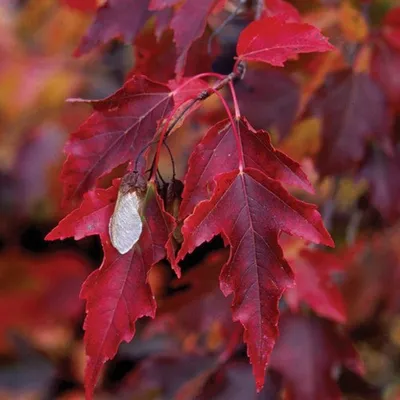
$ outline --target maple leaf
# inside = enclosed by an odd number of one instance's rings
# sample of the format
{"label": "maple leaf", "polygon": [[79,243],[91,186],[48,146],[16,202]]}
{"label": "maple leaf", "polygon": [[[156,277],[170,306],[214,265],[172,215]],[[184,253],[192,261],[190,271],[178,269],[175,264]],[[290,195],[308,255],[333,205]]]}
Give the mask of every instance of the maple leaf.
{"label": "maple leaf", "polygon": [[334,369],[343,365],[359,374],[363,371],[362,365],[349,339],[343,334],[338,333],[332,324],[315,318],[298,315],[285,314],[280,317],[280,335],[272,354],[269,366],[283,375],[283,383],[286,387],[288,400],[317,400],[321,399],[332,400],[341,400],[342,396],[338,387],[332,376]]}
{"label": "maple leaf", "polygon": [[278,70],[272,70],[251,69],[249,68],[241,81],[236,84],[235,88],[238,99],[240,109],[255,129],[268,129],[275,128],[279,131],[280,139],[286,137],[289,133],[295,120],[300,102],[300,90],[298,85],[288,74]]}
{"label": "maple leaf", "polygon": [[216,185],[213,196],[210,200],[199,203],[192,214],[185,220],[182,230],[184,241],[176,259],[177,262],[205,241],[210,241],[213,236],[220,234],[231,247],[230,259],[223,267],[220,277],[220,287],[225,296],[234,293],[232,305],[233,319],[241,322],[245,329],[244,339],[248,347],[248,354],[252,364],[258,390],[262,389],[265,373],[265,368],[277,335],[278,309],[278,302],[284,290],[293,284],[292,272],[284,257],[278,242],[278,236],[281,231],[318,243],[333,245],[332,239],[324,228],[319,214],[315,206],[300,201],[291,196],[277,181],[269,178],[260,171],[253,168],[246,168],[242,171],[238,170],[218,175],[215,179]]}
{"label": "maple leaf", "polygon": [[98,9],[96,16],[94,21],[81,41],[75,53],[78,56],[87,53],[100,44],[104,44],[113,39],[121,36],[127,42],[131,42],[143,27],[152,14],[152,12],[148,10],[149,0],[135,0],[134,5],[132,0],[107,0],[104,6]]}
{"label": "maple leaf", "polygon": [[[189,168],[185,178],[185,184],[180,211],[180,218],[182,219],[191,213],[196,205],[201,201],[211,197],[215,175],[220,173],[229,172],[237,168],[240,156],[237,151],[235,139],[229,120],[223,120],[211,128],[200,142],[191,156],[189,162]],[[236,125],[240,138],[246,167],[257,168],[268,176],[288,184],[295,185],[311,192],[314,191],[306,176],[297,163],[279,151],[274,149],[271,143],[267,131],[255,131],[243,116]]]}
{"label": "maple leaf", "polygon": [[308,24],[293,22],[287,22],[283,15],[277,16],[265,17],[250,24],[240,34],[237,46],[237,53],[240,60],[259,61],[268,63],[274,66],[283,66],[284,62],[300,53],[321,52],[332,50],[333,46],[329,44],[328,40],[322,35],[318,29]]}
{"label": "maple leaf", "polygon": [[165,212],[163,203],[156,191],[154,184],[150,183],[143,203],[143,229],[139,240],[131,250],[122,256],[110,243],[108,229],[109,222],[114,210],[117,193],[117,184],[106,190],[99,189],[87,193],[80,207],[64,218],[54,230],[47,235],[46,240],[62,239],[72,236],[78,239],[95,234],[100,235],[103,247],[104,257],[101,267],[89,276],[82,287],[81,297],[86,299],[85,346],[88,358],[85,375],[87,398],[92,398],[94,387],[104,363],[115,356],[119,345],[123,340],[128,342],[134,337],[136,320],[144,316],[154,317],[156,308],[155,300],[147,281],[147,276],[151,266],[166,256],[165,246],[175,225],[172,217]]}
{"label": "maple leaf", "polygon": [[109,172],[114,168],[128,161],[134,161],[139,154],[155,135],[158,121],[165,117],[172,107],[173,99],[167,86],[152,81],[143,76],[132,76],[121,89],[105,99],[96,101],[86,101],[94,107],[94,112],[71,137],[64,149],[68,156],[62,170],[61,177],[65,185],[64,192],[65,200],[79,199],[85,192],[93,187],[97,179]]}
{"label": "maple leaf", "polygon": [[313,311],[322,316],[341,323],[345,323],[347,315],[345,303],[338,285],[334,282],[333,273],[342,271],[343,267],[336,255],[320,251],[321,250],[313,251],[304,249],[293,259],[288,258],[288,261],[295,271],[296,286],[285,292],[285,298],[289,305],[292,311],[297,312],[300,308],[300,302],[303,301],[308,304]]}
{"label": "maple leaf", "polygon": [[400,173],[400,152],[397,148],[393,156],[388,156],[376,147],[367,158],[359,173],[359,178],[365,178],[370,184],[371,202],[381,214],[386,221],[391,222],[396,221],[400,216],[400,205],[398,200],[400,196],[400,183],[398,178]]}
{"label": "maple leaf", "polygon": [[329,75],[324,84],[315,95],[308,106],[312,114],[322,118],[322,146],[316,160],[317,167],[322,175],[344,172],[361,160],[364,154],[366,142],[374,137],[383,137],[387,134],[386,125],[386,104],[384,95],[378,86],[366,73],[353,73],[349,68]]}
{"label": "maple leaf", "polygon": [[194,41],[202,36],[206,27],[208,17],[219,0],[204,0],[200,1],[196,0],[186,0],[184,4],[176,11],[170,25],[174,32],[174,39],[177,49],[178,57],[175,70],[177,74],[181,74],[185,67],[188,52]]}

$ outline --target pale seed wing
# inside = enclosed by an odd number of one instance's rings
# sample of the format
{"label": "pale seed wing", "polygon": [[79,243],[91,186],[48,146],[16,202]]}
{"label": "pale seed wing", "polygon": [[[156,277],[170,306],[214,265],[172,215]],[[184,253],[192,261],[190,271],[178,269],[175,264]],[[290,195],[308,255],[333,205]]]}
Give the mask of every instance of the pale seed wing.
{"label": "pale seed wing", "polygon": [[114,212],[110,220],[109,229],[110,237],[112,245],[118,250],[120,254],[124,254],[131,250],[134,245],[138,240],[142,231],[142,221],[138,211],[139,209],[139,201],[136,192],[129,192],[124,194],[119,194]]}

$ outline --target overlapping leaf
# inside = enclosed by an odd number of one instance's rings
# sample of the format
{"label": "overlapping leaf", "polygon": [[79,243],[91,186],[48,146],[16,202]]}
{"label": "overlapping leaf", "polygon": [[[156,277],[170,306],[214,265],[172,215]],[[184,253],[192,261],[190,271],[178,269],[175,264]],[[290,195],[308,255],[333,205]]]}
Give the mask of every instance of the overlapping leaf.
{"label": "overlapping leaf", "polygon": [[205,0],[201,1],[195,0],[186,0],[182,6],[176,11],[172,20],[170,26],[174,31],[174,39],[178,53],[178,57],[175,71],[178,73],[182,73],[185,67],[188,52],[194,41],[202,36],[205,30],[208,16],[219,0]]}
{"label": "overlapping leaf", "polygon": [[83,38],[76,52],[77,55],[81,55],[90,51],[99,45],[104,44],[113,39],[121,37],[127,42],[131,42],[143,27],[152,14],[148,9],[150,0],[135,0],[133,5],[132,0],[107,0],[107,2],[98,10],[94,21]]}
{"label": "overlapping leaf", "polygon": [[374,137],[384,138],[387,133],[386,124],[386,104],[384,95],[375,82],[367,75],[363,73],[354,73],[350,70],[343,70],[329,75],[324,86],[319,89],[310,104],[311,111],[314,115],[322,117],[323,122],[322,133],[322,146],[316,161],[319,171],[324,175],[344,172],[361,160],[364,154],[366,142]]}
{"label": "overlapping leaf", "polygon": [[80,199],[83,194],[94,186],[98,178],[109,172],[114,168],[128,161],[135,161],[137,156],[152,139],[156,132],[157,124],[172,108],[173,100],[168,87],[151,81],[143,76],[132,76],[121,89],[106,99],[97,101],[89,101],[95,110],[88,120],[81,125],[78,131],[73,134],[65,148],[68,157],[64,165],[61,177],[65,185],[65,200]]}
{"label": "overlapping leaf", "polygon": [[[183,218],[190,214],[200,201],[210,198],[214,187],[214,177],[218,174],[235,170],[238,166],[240,156],[233,131],[229,120],[223,120],[211,128],[192,154],[189,163],[189,169],[185,179],[185,185],[179,217]],[[241,118],[236,125],[239,134],[246,168],[257,168],[267,175],[284,183],[297,186],[312,192],[312,187],[303,171],[297,163],[279,151],[275,150],[271,144],[267,131],[255,131],[249,124],[245,118]]]}
{"label": "overlapping leaf", "polygon": [[397,148],[393,156],[388,156],[379,149],[375,149],[368,157],[360,172],[360,177],[364,178],[370,183],[371,202],[379,211],[385,220],[392,222],[396,221],[400,216],[400,205],[398,200],[400,195],[400,152]]}
{"label": "overlapping leaf", "polygon": [[109,221],[114,209],[118,189],[114,186],[106,190],[100,189],[88,193],[79,208],[63,219],[57,227],[47,236],[47,240],[63,239],[72,235],[77,239],[87,236],[97,234],[101,237],[104,253],[104,259],[101,267],[89,276],[83,286],[81,296],[86,300],[85,345],[88,358],[85,375],[87,398],[91,398],[103,364],[109,359],[114,357],[121,342],[131,340],[134,335],[136,320],[144,316],[154,317],[156,307],[155,300],[147,281],[147,275],[152,265],[166,257],[165,246],[174,227],[173,218],[165,212],[162,201],[156,192],[154,185],[150,184],[144,201],[143,230],[139,241],[128,253],[121,255],[110,243],[108,232]]}
{"label": "overlapping leaf", "polygon": [[343,270],[343,267],[340,262],[338,257],[333,254],[320,251],[321,250],[313,251],[304,249],[292,259],[288,259],[295,272],[296,286],[286,292],[285,298],[293,311],[299,311],[301,302],[304,301],[314,311],[319,315],[341,323],[345,322],[347,317],[345,302],[338,286],[335,282],[333,274]]}
{"label": "overlapping leaf", "polygon": [[283,66],[284,62],[295,57],[299,53],[322,52],[328,51],[333,49],[326,38],[322,35],[318,29],[308,24],[295,22],[287,22],[284,15],[269,17],[265,17],[257,21],[252,22],[248,27],[243,30],[239,38],[237,46],[237,53],[240,60],[259,61],[268,63],[274,66]]}
{"label": "overlapping leaf", "polygon": [[278,302],[284,290],[293,283],[292,271],[283,257],[282,251],[278,243],[278,236],[281,231],[318,243],[333,245],[332,240],[324,228],[319,214],[314,206],[295,199],[276,181],[269,178],[262,172],[253,168],[246,168],[242,171],[238,170],[218,175],[215,179],[216,185],[212,199],[201,202],[195,209],[194,213],[185,220],[182,230],[184,241],[177,257],[178,261],[202,243],[220,233],[231,247],[231,254],[228,263],[224,265],[220,277],[220,287],[225,295],[234,294],[232,305],[233,319],[242,323],[245,329],[244,339],[248,347],[248,354],[252,363],[258,389],[263,386],[266,365],[277,335],[278,309]]}
{"label": "overlapping leaf", "polygon": [[242,81],[238,82],[236,86],[236,91],[241,112],[246,116],[252,126],[257,129],[267,129],[276,128],[281,138],[288,135],[293,124],[297,113],[300,101],[300,89],[298,84],[286,73],[280,70],[274,69],[266,70],[249,68],[246,73]]}
{"label": "overlapping leaf", "polygon": [[336,332],[333,325],[318,319],[296,315],[286,314],[281,317],[280,324],[280,335],[271,357],[270,367],[283,375],[283,382],[286,389],[287,400],[318,400],[322,399],[331,400],[341,400],[342,396],[337,384],[333,378],[334,369],[344,365],[358,374],[362,373],[363,367],[349,339],[344,335]]}

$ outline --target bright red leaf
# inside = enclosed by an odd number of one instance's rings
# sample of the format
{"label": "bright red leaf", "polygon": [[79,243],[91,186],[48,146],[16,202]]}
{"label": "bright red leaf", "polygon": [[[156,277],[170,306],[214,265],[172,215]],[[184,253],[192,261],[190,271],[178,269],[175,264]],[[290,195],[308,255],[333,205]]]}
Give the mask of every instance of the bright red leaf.
{"label": "bright red leaf", "polygon": [[88,358],[85,375],[87,398],[91,398],[103,364],[109,359],[114,357],[121,342],[131,340],[134,335],[136,320],[144,316],[154,317],[156,306],[155,300],[147,281],[147,276],[151,266],[166,256],[165,248],[174,224],[172,217],[164,211],[164,206],[153,185],[149,184],[148,190],[144,200],[143,221],[143,231],[137,244],[127,253],[122,255],[112,247],[108,235],[108,224],[114,209],[118,189],[114,186],[106,190],[99,189],[88,193],[80,207],[62,220],[58,226],[47,236],[47,240],[63,239],[73,235],[76,239],[95,234],[100,235],[104,252],[104,259],[101,267],[88,277],[82,288],[81,297],[86,299],[85,345]]}
{"label": "bright red leaf", "polygon": [[143,27],[152,14],[148,9],[149,4],[149,0],[135,0],[133,5],[131,0],[107,0],[107,2],[98,10],[94,21],[81,41],[80,45],[76,51],[76,55],[81,55],[87,53],[99,45],[104,44],[115,38],[122,37],[125,42],[131,42]]}
{"label": "bright red leaf", "polygon": [[[217,174],[233,171],[238,167],[240,155],[237,150],[235,139],[229,120],[224,120],[212,127],[198,145],[189,160],[189,168],[185,180],[185,184],[180,211],[180,217],[183,218],[190,214],[200,201],[210,198],[213,192],[214,184],[214,179]],[[268,133],[264,131],[256,131],[250,126],[245,118],[241,118],[236,125],[240,138],[246,167],[258,169],[268,176],[281,182],[300,187],[312,193],[313,189],[306,176],[297,163],[279,151],[273,148]]]}
{"label": "bright red leaf", "polygon": [[322,316],[341,323],[346,322],[346,308],[344,300],[338,285],[335,283],[333,274],[343,270],[342,266],[339,259],[336,255],[320,251],[302,250],[293,260],[287,259],[293,268],[295,274],[296,286],[288,290],[285,294],[285,298],[292,310],[296,312],[299,311],[301,301],[304,301],[313,311]]}
{"label": "bright red leaf", "polygon": [[172,107],[173,99],[167,86],[153,82],[142,76],[133,76],[115,93],[106,99],[97,101],[88,101],[96,111],[80,127],[71,137],[65,148],[68,157],[64,165],[61,176],[65,186],[64,192],[65,200],[78,199],[88,190],[94,186],[97,179],[109,172],[114,168],[128,161],[135,161],[140,152],[153,138],[156,132],[158,122],[165,117]]}
{"label": "bright red leaf", "polygon": [[374,137],[384,138],[387,133],[386,106],[385,97],[377,84],[367,75],[363,73],[354,73],[350,70],[342,70],[329,76],[324,84],[315,95],[309,107],[312,113],[322,118],[322,145],[316,161],[318,168],[322,175],[344,172],[361,160],[364,155],[366,142]]}
{"label": "bright red leaf", "polygon": [[341,393],[333,377],[334,370],[343,365],[361,375],[363,369],[362,365],[349,339],[343,334],[336,331],[333,325],[325,321],[299,315],[285,314],[281,316],[279,327],[280,335],[273,352],[271,356],[270,367],[283,375],[283,382],[286,387],[288,400],[342,400]]}
{"label": "bright red leaf", "polygon": [[278,243],[278,236],[281,231],[318,243],[333,245],[332,240],[324,228],[319,214],[314,206],[300,201],[291,196],[278,182],[269,178],[261,172],[252,168],[247,168],[243,171],[234,171],[216,176],[216,187],[210,200],[199,203],[193,214],[186,219],[182,229],[184,241],[177,257],[178,262],[202,243],[210,240],[214,236],[220,234],[231,247],[231,255],[228,263],[224,265],[220,277],[220,286],[225,296],[234,293],[232,305],[233,319],[242,323],[245,329],[244,339],[248,347],[248,354],[252,363],[257,386],[260,391],[263,385],[266,365],[277,336],[278,310],[278,302],[284,290],[293,284],[293,273],[283,257],[282,251]]}
{"label": "bright red leaf", "polygon": [[385,17],[383,23],[382,32],[383,36],[388,43],[394,48],[400,51],[400,7],[395,7],[388,12]]}
{"label": "bright red leaf", "polygon": [[259,61],[268,63],[274,66],[283,66],[284,62],[295,57],[300,53],[321,52],[332,50],[333,48],[317,28],[305,23],[289,22],[281,15],[280,16],[266,17],[252,23],[241,32],[237,46],[237,53],[240,60]]}

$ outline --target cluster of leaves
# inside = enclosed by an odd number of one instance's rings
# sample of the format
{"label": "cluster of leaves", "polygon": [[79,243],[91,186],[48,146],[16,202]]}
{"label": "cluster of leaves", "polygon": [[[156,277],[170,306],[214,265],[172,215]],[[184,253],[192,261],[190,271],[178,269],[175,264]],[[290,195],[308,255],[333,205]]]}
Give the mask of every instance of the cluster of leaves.
{"label": "cluster of leaves", "polygon": [[[342,324],[356,326],[383,304],[390,313],[398,311],[392,278],[397,276],[398,254],[392,254],[397,241],[382,249],[382,237],[358,241],[360,235],[396,223],[399,217],[397,171],[399,167],[396,125],[400,95],[397,70],[399,63],[400,9],[387,7],[376,21],[372,2],[318,1],[309,9],[281,0],[248,1],[194,0],[109,0],[105,2],[60,0],[61,6],[96,15],[74,54],[81,56],[118,38],[134,46],[134,65],[120,89],[102,100],[70,100],[91,105],[94,113],[72,134],[65,148],[67,159],[60,174],[64,187],[64,206],[72,210],[46,237],[51,240],[99,235],[104,255],[100,268],[92,272],[82,286],[81,297],[86,300],[85,339],[86,364],[85,375],[86,398],[91,399],[105,361],[114,358],[121,343],[131,341],[139,324],[143,338],[172,337],[181,343],[179,351],[169,343],[162,342],[163,354],[149,354],[126,380],[121,394],[142,396],[154,391],[181,398],[253,398],[257,391],[274,399],[283,389],[289,399],[341,398],[334,372],[341,366],[362,375],[362,365]],[[376,257],[387,256],[387,269],[372,289],[358,269],[371,246]],[[219,234],[228,250],[214,252],[192,270],[186,268],[190,255]],[[318,245],[335,245],[315,206],[302,200],[321,202],[325,224],[334,234],[337,243],[345,243],[338,253],[328,252]],[[178,142],[191,134],[198,139],[184,150]],[[174,285],[190,287],[189,291],[168,296]],[[141,317],[156,318],[151,323],[137,323]],[[385,294],[384,283],[392,283],[393,290]],[[354,191],[360,178],[369,183]],[[302,162],[310,178],[290,156]],[[343,187],[347,181],[353,182],[349,194]],[[244,361],[244,347],[252,367]]]}

